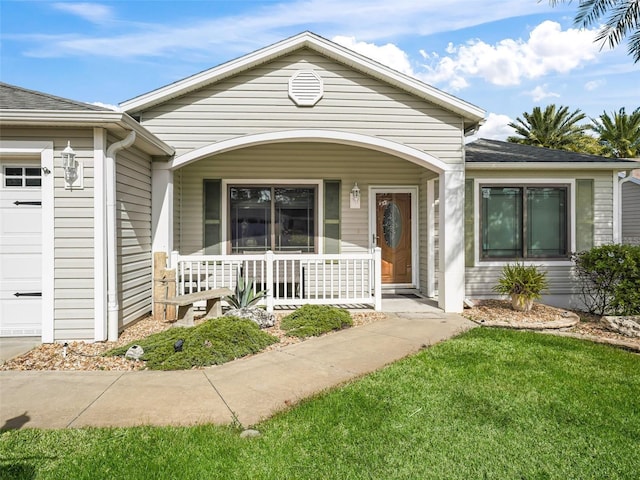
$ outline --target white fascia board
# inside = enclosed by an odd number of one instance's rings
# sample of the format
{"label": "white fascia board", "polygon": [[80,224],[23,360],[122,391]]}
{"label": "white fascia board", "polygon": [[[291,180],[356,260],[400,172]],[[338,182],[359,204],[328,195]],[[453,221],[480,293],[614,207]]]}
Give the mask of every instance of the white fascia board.
{"label": "white fascia board", "polygon": [[633,165],[631,165],[627,162],[602,161],[604,162],[498,162],[466,163],[466,171],[487,170],[578,170],[626,170],[633,169]]}
{"label": "white fascia board", "polygon": [[43,126],[66,127],[100,127],[110,129],[119,128],[129,131],[136,131],[136,138],[140,139],[147,145],[146,152],[152,155],[174,156],[175,150],[143,127],[126,113],[113,111],[94,111],[32,110],[0,110],[0,125],[9,126]]}
{"label": "white fascia board", "polygon": [[337,61],[380,79],[462,116],[473,123],[482,121],[485,114],[484,110],[411,77],[396,71],[355,52],[309,32],[305,32],[221,65],[194,75],[143,95],[121,103],[119,107],[128,112],[135,112],[199,88],[207,84],[213,83],[304,47],[309,48]]}

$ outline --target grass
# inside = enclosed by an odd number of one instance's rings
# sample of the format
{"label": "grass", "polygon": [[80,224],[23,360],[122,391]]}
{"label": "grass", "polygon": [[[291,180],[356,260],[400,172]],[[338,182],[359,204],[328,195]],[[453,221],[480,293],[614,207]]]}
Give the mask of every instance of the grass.
{"label": "grass", "polygon": [[[105,353],[112,356],[124,356],[128,348],[135,344],[142,346],[144,353],[142,360],[146,361],[146,368],[153,370],[178,370],[224,363],[259,351],[270,345],[279,341],[276,337],[260,330],[257,324],[249,320],[232,317],[221,317],[208,320],[194,327],[177,327],[157,333]],[[174,346],[179,340],[183,340],[182,351],[175,351]]]}
{"label": "grass", "polygon": [[31,430],[0,433],[0,478],[144,479],[149,478],[204,479],[571,479],[636,479],[640,468],[640,356],[620,350],[573,339],[516,331],[477,329],[423,351],[388,368],[308,401],[257,426],[264,435],[254,439],[241,439],[232,427],[89,429],[51,431]]}

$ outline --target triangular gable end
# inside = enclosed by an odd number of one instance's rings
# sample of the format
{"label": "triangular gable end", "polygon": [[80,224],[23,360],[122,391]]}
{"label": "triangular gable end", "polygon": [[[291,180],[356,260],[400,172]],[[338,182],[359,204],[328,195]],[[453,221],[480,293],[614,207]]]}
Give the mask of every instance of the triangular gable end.
{"label": "triangular gable end", "polygon": [[480,108],[404,74],[398,72],[346,48],[310,32],[304,32],[295,36],[218,66],[121,103],[121,108],[128,113],[133,114],[211,84],[304,48],[308,48],[338,62],[355,69],[432,103],[446,110],[462,116],[465,130],[475,129],[484,119],[484,111]]}

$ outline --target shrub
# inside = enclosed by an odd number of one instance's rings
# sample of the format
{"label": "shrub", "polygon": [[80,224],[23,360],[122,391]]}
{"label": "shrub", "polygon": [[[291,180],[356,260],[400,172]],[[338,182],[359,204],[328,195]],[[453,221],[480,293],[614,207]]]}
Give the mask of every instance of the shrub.
{"label": "shrub", "polygon": [[600,315],[631,315],[640,314],[640,246],[614,244],[600,246],[573,255],[584,304],[588,312]]}
{"label": "shrub", "polygon": [[353,323],[350,315],[347,310],[330,306],[314,305],[305,305],[282,319],[280,326],[286,332],[288,336],[295,336],[301,338],[319,335],[334,330],[339,330],[351,326]]}
{"label": "shrub", "polygon": [[[178,370],[224,363],[249,354],[258,352],[270,344],[278,342],[277,338],[265,332],[261,331],[257,324],[252,321],[235,317],[223,317],[209,320],[195,327],[176,327],[147,337],[143,339],[105,353],[108,356],[123,356],[131,345],[136,344],[142,346],[144,353],[142,360],[146,361],[147,368],[154,370]],[[174,352],[174,344],[180,339],[184,341],[182,351]]]}
{"label": "shrub", "polygon": [[496,292],[505,295],[511,295],[514,309],[519,310],[530,311],[533,300],[540,298],[543,291],[549,286],[546,277],[546,272],[540,272],[536,266],[526,266],[520,263],[515,263],[514,265],[508,264],[503,267],[502,275],[497,284],[492,288]]}

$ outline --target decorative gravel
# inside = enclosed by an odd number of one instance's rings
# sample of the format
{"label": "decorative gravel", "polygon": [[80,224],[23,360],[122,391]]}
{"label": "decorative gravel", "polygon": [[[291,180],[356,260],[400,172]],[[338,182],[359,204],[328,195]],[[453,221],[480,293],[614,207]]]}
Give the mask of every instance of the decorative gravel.
{"label": "decorative gravel", "polygon": [[[543,322],[552,323],[565,318],[567,310],[536,303],[530,312],[520,312],[513,310],[509,301],[503,300],[482,300],[474,302],[474,308],[464,310],[464,316],[476,322],[502,321],[520,325],[525,329],[527,323],[536,324]],[[640,351],[640,338],[631,338],[608,330],[600,320],[599,316],[583,312],[574,311],[580,318],[580,322],[573,327],[561,329],[559,333],[588,339],[592,339],[630,348],[636,351]]]}
{"label": "decorative gravel", "polygon": [[[173,322],[164,322],[155,320],[149,316],[126,328],[116,342],[68,342],[66,349],[63,344],[58,343],[41,345],[21,356],[0,365],[0,370],[17,370],[21,371],[34,370],[82,371],[126,371],[141,370],[145,368],[145,362],[125,359],[121,357],[103,357],[102,354],[109,350],[143,338],[171,327]],[[268,346],[264,351],[278,350],[285,346],[298,343],[305,340],[294,337],[288,337],[279,327],[280,319],[288,313],[278,312],[276,316],[276,323],[274,327],[265,329],[265,331],[279,338],[281,342]],[[363,325],[384,319],[385,315],[378,312],[352,312],[352,316],[354,327]]]}

